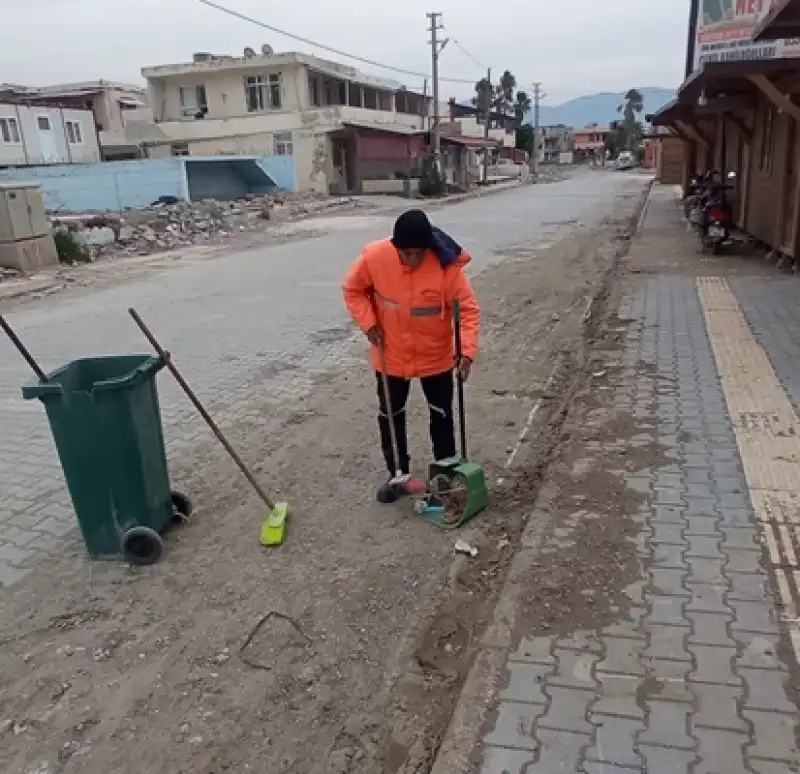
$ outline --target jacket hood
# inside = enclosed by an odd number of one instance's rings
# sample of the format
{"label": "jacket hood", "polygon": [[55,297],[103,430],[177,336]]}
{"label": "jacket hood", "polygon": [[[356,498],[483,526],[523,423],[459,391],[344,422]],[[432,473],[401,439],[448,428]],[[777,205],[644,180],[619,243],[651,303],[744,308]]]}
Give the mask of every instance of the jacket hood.
{"label": "jacket hood", "polygon": [[450,266],[455,265],[463,266],[467,264],[470,259],[461,246],[455,240],[442,230],[434,226],[432,228],[432,243],[431,248],[436,255],[442,268],[444,269]]}

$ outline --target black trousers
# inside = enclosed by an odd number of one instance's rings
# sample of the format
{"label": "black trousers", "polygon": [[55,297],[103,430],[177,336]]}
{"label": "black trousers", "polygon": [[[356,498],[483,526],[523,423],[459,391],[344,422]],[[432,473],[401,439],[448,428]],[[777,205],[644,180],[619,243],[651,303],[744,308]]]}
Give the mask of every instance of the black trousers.
{"label": "black trousers", "polygon": [[[430,421],[430,434],[434,459],[439,460],[455,456],[456,450],[453,411],[454,388],[452,370],[441,374],[425,377],[420,380],[422,389],[429,407]],[[380,412],[378,417],[382,451],[389,472],[392,476],[398,468],[404,473],[410,473],[410,463],[408,451],[406,415],[406,406],[411,384],[410,380],[388,376],[389,396],[393,415],[391,419],[396,431],[399,458],[399,466],[394,459],[389,428],[390,419],[384,396],[381,374],[376,373]]]}

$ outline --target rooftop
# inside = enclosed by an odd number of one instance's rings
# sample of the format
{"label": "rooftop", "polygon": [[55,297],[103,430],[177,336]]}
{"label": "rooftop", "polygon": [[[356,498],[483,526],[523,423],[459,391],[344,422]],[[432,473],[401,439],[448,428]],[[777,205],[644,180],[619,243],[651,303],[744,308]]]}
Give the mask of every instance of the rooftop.
{"label": "rooftop", "polygon": [[9,91],[21,96],[32,98],[39,96],[47,97],[64,96],[79,96],[95,94],[108,89],[134,92],[144,94],[146,89],[142,86],[110,81],[101,80],[41,86],[32,86],[9,83],[0,83],[0,92]]}
{"label": "rooftop", "polygon": [[272,69],[297,64],[306,66],[322,74],[366,86],[392,91],[412,91],[399,82],[366,74],[353,67],[341,64],[314,56],[297,52],[273,53],[266,45],[262,53],[256,54],[251,48],[244,56],[218,55],[207,53],[196,53],[192,62],[178,63],[144,67],[142,71],[143,78],[150,80],[200,73],[217,72],[245,71],[260,67]]}

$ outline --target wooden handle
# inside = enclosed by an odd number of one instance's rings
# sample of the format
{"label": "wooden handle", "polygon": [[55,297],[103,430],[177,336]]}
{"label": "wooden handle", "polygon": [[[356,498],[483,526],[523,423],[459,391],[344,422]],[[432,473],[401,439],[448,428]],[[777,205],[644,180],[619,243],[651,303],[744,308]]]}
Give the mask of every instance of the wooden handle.
{"label": "wooden handle", "polygon": [[43,382],[48,382],[47,377],[34,358],[21,341],[2,315],[0,315],[0,326],[39,379]]}
{"label": "wooden handle", "polygon": [[130,308],[128,312],[158,354],[192,403],[256,492],[270,510],[276,509],[274,504],[228,441],[220,429],[201,403],[194,392],[177,369],[173,362],[169,353],[164,350],[134,308]]}

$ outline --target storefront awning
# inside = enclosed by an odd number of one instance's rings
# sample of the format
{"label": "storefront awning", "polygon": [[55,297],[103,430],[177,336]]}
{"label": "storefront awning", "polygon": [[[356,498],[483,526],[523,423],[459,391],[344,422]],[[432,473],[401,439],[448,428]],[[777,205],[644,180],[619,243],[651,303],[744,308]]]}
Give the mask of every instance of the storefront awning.
{"label": "storefront awning", "polygon": [[700,66],[680,87],[678,93],[678,102],[685,104],[695,105],[704,94],[707,99],[719,96],[729,96],[753,91],[751,77],[761,75],[773,78],[784,76],[796,77],[800,72],[800,59],[790,58],[780,58],[780,59],[706,63]]}
{"label": "storefront awning", "polygon": [[682,103],[675,99],[665,105],[654,113],[645,115],[645,120],[653,126],[670,126],[677,120],[691,120],[693,112],[691,105]]}

